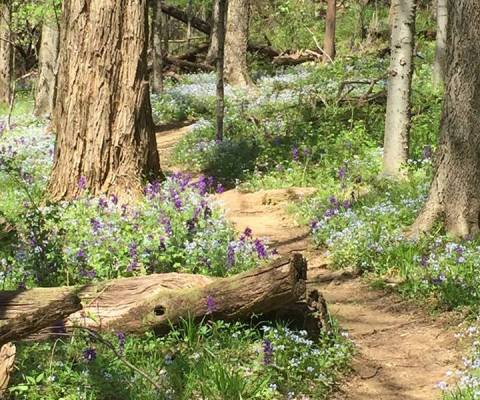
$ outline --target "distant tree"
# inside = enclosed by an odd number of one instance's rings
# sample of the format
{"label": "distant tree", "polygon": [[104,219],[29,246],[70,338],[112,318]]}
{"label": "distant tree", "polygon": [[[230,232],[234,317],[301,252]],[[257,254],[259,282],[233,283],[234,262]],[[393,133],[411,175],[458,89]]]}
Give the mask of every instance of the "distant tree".
{"label": "distant tree", "polygon": [[13,78],[12,62],[13,51],[11,29],[11,4],[5,0],[0,3],[0,103],[9,103],[11,94],[11,82]]}
{"label": "distant tree", "polygon": [[152,74],[151,78],[152,90],[155,93],[161,93],[163,90],[163,59],[164,55],[162,38],[164,30],[163,27],[163,16],[160,7],[160,0],[152,0],[150,1],[152,12],[151,34],[152,52]]}
{"label": "distant tree", "polygon": [[147,0],[64,0],[62,14],[57,95],[54,113],[54,126],[57,136],[53,168],[49,184],[50,195],[54,200],[74,198],[85,188],[95,195],[106,193],[115,193],[125,198],[133,197],[141,193],[145,176],[157,177],[161,175],[151,110],[147,65],[148,26],[147,13]]}
{"label": "distant tree", "polygon": [[408,160],[409,144],[409,136],[411,124],[411,111],[410,107],[411,85],[413,70],[413,59],[415,31],[416,0],[392,0],[391,9],[391,56],[388,77],[388,88],[384,144],[383,170],[386,175],[401,176],[401,166]]}
{"label": "distant tree", "polygon": [[447,231],[455,236],[465,237],[479,233],[480,201],[480,48],[480,2],[476,0],[448,0],[448,37],[446,49],[446,83],[439,142],[436,157],[436,170],[427,200],[412,228],[413,235],[429,230],[437,219],[443,218]]}
{"label": "distant tree", "polygon": [[225,44],[225,78],[228,83],[235,86],[246,87],[252,86],[253,83],[248,73],[247,58],[247,51],[249,27],[250,0],[229,0],[228,4],[227,21]]}
{"label": "distant tree", "polygon": [[225,30],[226,16],[228,0],[218,0],[218,14],[215,23],[217,24],[216,28],[217,40],[217,55],[216,59],[217,81],[216,102],[217,100],[216,111],[216,139],[220,141],[223,140],[224,130],[224,59],[225,37]]}
{"label": "distant tree", "polygon": [[334,59],[336,54],[335,38],[336,36],[336,0],[327,0],[327,4],[326,25],[324,41],[325,61],[329,61]]}
{"label": "distant tree", "polygon": [[39,55],[39,65],[38,69],[39,73],[36,87],[34,113],[37,116],[50,116],[53,110],[56,86],[56,75],[59,46],[59,28],[58,23],[55,17],[50,17],[46,16],[43,23]]}
{"label": "distant tree", "polygon": [[437,0],[437,11],[436,9],[437,26],[436,43],[435,60],[433,68],[433,82],[436,87],[440,86],[443,84],[445,72],[446,52],[447,34],[447,25],[448,19],[447,4],[447,0]]}
{"label": "distant tree", "polygon": [[212,31],[210,37],[210,43],[205,62],[209,64],[213,64],[217,58],[218,52],[218,23],[220,16],[219,17],[220,7],[220,0],[213,0],[212,26]]}

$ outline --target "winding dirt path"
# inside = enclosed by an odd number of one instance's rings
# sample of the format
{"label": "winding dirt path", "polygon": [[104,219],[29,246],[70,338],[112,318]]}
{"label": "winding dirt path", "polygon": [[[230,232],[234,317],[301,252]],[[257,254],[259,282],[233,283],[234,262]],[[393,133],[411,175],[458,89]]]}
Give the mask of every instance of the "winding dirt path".
{"label": "winding dirt path", "polygon": [[[420,310],[410,306],[396,295],[371,289],[359,278],[348,272],[339,273],[328,270],[328,259],[311,244],[307,228],[297,225],[285,210],[289,203],[300,200],[313,192],[314,188],[294,188],[286,190],[271,190],[252,193],[243,193],[236,190],[230,190],[216,197],[225,210],[227,218],[242,232],[247,226],[252,229],[255,236],[267,239],[280,253],[301,252],[307,257],[309,264],[309,283],[312,288],[318,288],[325,296],[331,313],[337,318],[342,328],[346,329],[357,348],[352,375],[348,377],[331,398],[337,400],[432,400],[441,398],[441,392],[435,387],[436,383],[444,379],[447,370],[454,370],[459,358],[454,337],[454,328],[450,327],[446,318],[432,319]],[[164,132],[157,137],[163,160],[170,147],[189,129],[184,128],[180,131]]]}

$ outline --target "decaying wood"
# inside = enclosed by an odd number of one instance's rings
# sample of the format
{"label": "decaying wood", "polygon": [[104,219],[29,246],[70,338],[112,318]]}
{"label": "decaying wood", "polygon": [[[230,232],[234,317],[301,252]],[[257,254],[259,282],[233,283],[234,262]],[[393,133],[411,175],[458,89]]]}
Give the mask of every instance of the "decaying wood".
{"label": "decaying wood", "polygon": [[[187,13],[180,9],[176,7],[162,3],[162,12],[186,24],[189,22],[189,19]],[[277,56],[281,53],[274,49],[270,46],[264,46],[250,42],[248,44],[248,51],[256,53],[261,54],[266,57],[272,58]],[[194,17],[190,19],[191,26],[199,31],[204,33],[211,36],[212,29],[211,25],[207,22],[198,17]]]}
{"label": "decaying wood", "polygon": [[[66,326],[81,326],[101,331],[119,330],[137,334],[152,329],[164,333],[183,318],[203,319],[207,314],[212,319],[231,320],[250,320],[253,315],[280,316],[293,320],[314,334],[325,323],[318,294],[306,296],[306,283],[307,263],[300,254],[278,259],[264,267],[226,278],[215,278],[198,275],[172,273],[130,278],[124,278],[74,289],[70,288],[42,288],[13,292],[0,292],[0,344],[29,332],[39,331],[39,327],[55,326],[65,315],[69,315]],[[67,300],[71,302],[73,310],[65,313]],[[74,301],[78,296],[84,309],[79,312],[79,303]],[[62,311],[62,315],[52,313],[57,309]],[[16,326],[14,331],[7,327]]]}
{"label": "decaying wood", "polygon": [[179,67],[183,70],[190,71],[188,72],[203,71],[210,72],[214,70],[214,69],[211,65],[189,61],[175,57],[169,56],[165,58],[165,63]]}
{"label": "decaying wood", "polygon": [[11,343],[7,343],[1,347],[0,352],[0,398],[3,398],[6,392],[12,371],[13,371],[14,364],[16,352],[16,347]]}

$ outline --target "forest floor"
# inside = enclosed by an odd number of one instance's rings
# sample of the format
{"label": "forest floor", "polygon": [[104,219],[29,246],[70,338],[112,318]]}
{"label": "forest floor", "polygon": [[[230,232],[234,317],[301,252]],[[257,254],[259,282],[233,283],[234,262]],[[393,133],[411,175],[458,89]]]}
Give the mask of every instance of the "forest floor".
{"label": "forest floor", "polygon": [[[351,400],[373,399],[378,400],[427,400],[441,398],[441,392],[435,386],[444,379],[448,370],[454,371],[461,357],[454,335],[456,326],[449,317],[433,317],[402,299],[398,295],[381,290],[375,290],[366,284],[363,279],[348,271],[341,273],[329,269],[328,259],[322,251],[316,248],[310,240],[308,228],[298,225],[287,211],[288,205],[313,192],[315,188],[294,188],[290,189],[264,190],[253,193],[242,193],[236,189],[230,190],[216,196],[226,213],[227,218],[233,223],[238,231],[242,231],[247,227],[251,228],[256,236],[267,239],[271,246],[281,253],[300,252],[306,256],[309,264],[309,282],[312,288],[320,289],[326,299],[331,313],[338,321],[341,327],[347,330],[357,350],[353,365],[353,373],[333,396],[334,399]],[[158,146],[161,151],[163,169],[169,171],[180,171],[177,167],[170,165],[168,153],[188,130],[189,126],[159,133],[157,137]]]}

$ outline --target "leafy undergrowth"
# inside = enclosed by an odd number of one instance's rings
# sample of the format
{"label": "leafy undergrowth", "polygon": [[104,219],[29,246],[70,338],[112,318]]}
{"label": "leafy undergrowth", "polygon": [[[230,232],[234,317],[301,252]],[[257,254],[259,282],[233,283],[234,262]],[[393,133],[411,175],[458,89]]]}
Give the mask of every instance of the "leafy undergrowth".
{"label": "leafy undergrowth", "polygon": [[[3,289],[22,289],[39,286],[76,285],[120,277],[174,271],[224,276],[256,267],[274,255],[272,250],[249,229],[238,236],[209,194],[224,188],[207,175],[193,182],[187,175],[171,175],[165,182],[147,184],[144,199],[134,204],[121,204],[116,196],[93,198],[86,190],[75,201],[53,204],[45,200],[45,189],[52,161],[54,137],[45,134],[39,122],[17,116],[15,129],[0,136],[0,183],[2,190],[0,201],[0,229],[5,224],[15,229],[0,232],[0,283]],[[14,373],[10,388],[10,399],[262,399],[323,399],[332,390],[340,374],[347,370],[353,345],[335,328],[313,343],[302,331],[289,329],[288,321],[273,327],[261,324],[230,324],[205,320],[200,323],[186,321],[167,336],[158,337],[151,333],[140,336],[125,336],[121,331],[102,336],[80,329],[67,336],[58,331],[58,339],[44,342],[19,344]],[[84,183],[81,178],[78,184],[82,188]]]}
{"label": "leafy undergrowth", "polygon": [[[163,337],[147,334],[142,337],[126,337],[121,332],[102,338],[101,342],[80,330],[67,339],[59,339],[54,343],[41,343],[20,347],[16,373],[11,391],[16,399],[143,399],[227,399],[231,400],[252,399],[323,399],[331,390],[338,376],[347,368],[351,352],[351,344],[337,330],[315,342],[308,339],[305,331],[293,331],[284,326],[273,326],[265,325],[254,327],[238,323],[234,324],[205,321],[199,324],[185,319],[180,327]],[[141,372],[130,369],[126,362],[133,364]],[[114,349],[121,357],[114,356]]]}

